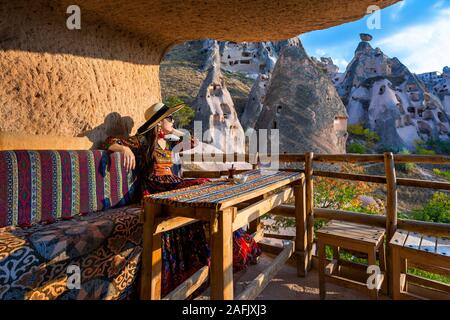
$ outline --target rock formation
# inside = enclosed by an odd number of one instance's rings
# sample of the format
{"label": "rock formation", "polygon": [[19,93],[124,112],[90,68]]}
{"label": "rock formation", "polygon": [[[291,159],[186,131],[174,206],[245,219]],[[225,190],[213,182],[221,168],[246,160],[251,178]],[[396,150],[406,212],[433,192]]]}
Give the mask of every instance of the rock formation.
{"label": "rock formation", "polygon": [[[289,38],[304,32],[325,28],[356,20],[364,16],[371,0],[360,0],[350,6],[342,6],[340,0],[319,0],[312,3],[306,0],[267,1],[257,2],[245,0],[219,1],[193,1],[120,0],[116,1],[68,0],[1,0],[0,5],[0,99],[0,131],[56,135],[79,136],[102,125],[110,113],[117,112],[122,117],[130,117],[134,124],[133,132],[144,122],[143,112],[147,106],[161,99],[159,76],[159,64],[168,46],[190,40],[210,38],[237,41],[266,41]],[[78,5],[81,9],[81,29],[68,30],[66,22],[70,15],[66,13],[70,5]],[[91,136],[94,142],[100,142],[107,133],[103,130]],[[382,8],[399,0],[381,0],[376,3]]]}
{"label": "rock formation", "polygon": [[433,87],[433,91],[435,95],[437,95],[440,99],[443,105],[446,114],[449,119],[450,117],[450,68],[448,67],[444,67],[443,72],[437,84]]}
{"label": "rock formation", "polygon": [[345,108],[332,83],[327,76],[307,55],[301,44],[291,46],[286,46],[282,51],[273,72],[262,110],[256,124],[256,129],[279,129],[280,147],[280,152],[297,153],[302,153],[310,151],[322,153],[345,153],[345,147],[347,135],[346,127],[347,115]]}
{"label": "rock formation", "polygon": [[227,153],[244,153],[244,147],[245,139],[244,132],[240,123],[230,94],[226,87],[221,71],[220,65],[219,44],[214,40],[212,54],[213,59],[206,78],[202,84],[195,101],[193,105],[196,113],[194,120],[197,124],[194,121],[194,131],[199,122],[202,126],[202,140]]}
{"label": "rock formation", "polygon": [[[347,67],[344,75],[340,81],[335,82],[338,91],[343,101],[346,105],[349,117],[349,124],[361,124],[378,133],[384,146],[398,149],[407,148],[414,151],[416,140],[441,139],[447,140],[450,127],[449,118],[444,109],[443,105],[435,95],[429,92],[423,82],[396,58],[390,58],[383,53],[380,48],[372,48],[369,42],[372,36],[365,34],[361,34],[361,41],[356,49],[354,58]],[[336,73],[329,73],[330,78],[336,78]]]}
{"label": "rock formation", "polygon": [[260,74],[256,80],[249,94],[248,100],[243,112],[241,116],[241,123],[245,131],[249,129],[253,129],[255,126],[259,116],[262,110],[264,101],[268,87],[270,82],[271,74]]}
{"label": "rock formation", "polygon": [[[286,40],[271,42],[266,42],[252,45],[258,47],[258,54],[254,56],[256,61],[259,65],[259,72],[250,92],[247,103],[241,116],[240,117],[242,126],[246,132],[249,129],[253,129],[260,114],[263,106],[263,102],[269,85],[272,72],[278,58],[283,48],[291,46],[299,46],[300,42],[299,37],[295,37]],[[235,50],[243,54],[245,48],[240,44],[236,44],[237,48]],[[244,69],[237,69],[237,71],[249,74],[251,76],[255,76],[255,74],[249,73]],[[222,54],[221,59],[223,69],[226,64]]]}

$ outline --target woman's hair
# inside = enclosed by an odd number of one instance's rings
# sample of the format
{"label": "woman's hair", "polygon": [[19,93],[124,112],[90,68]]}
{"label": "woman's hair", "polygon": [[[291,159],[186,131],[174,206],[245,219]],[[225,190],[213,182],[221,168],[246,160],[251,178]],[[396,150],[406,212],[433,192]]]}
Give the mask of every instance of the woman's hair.
{"label": "woman's hair", "polygon": [[157,142],[158,132],[158,126],[155,126],[154,128],[145,133],[145,137],[147,141],[148,144],[146,152],[146,162],[147,170],[149,170],[149,174],[151,174],[153,167],[154,161],[153,152],[155,148]]}

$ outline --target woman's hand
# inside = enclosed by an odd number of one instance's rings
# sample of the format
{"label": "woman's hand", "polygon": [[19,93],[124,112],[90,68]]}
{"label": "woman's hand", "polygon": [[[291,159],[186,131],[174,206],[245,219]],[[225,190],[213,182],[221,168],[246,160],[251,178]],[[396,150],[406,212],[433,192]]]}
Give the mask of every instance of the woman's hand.
{"label": "woman's hand", "polygon": [[124,160],[124,167],[125,167],[127,171],[134,170],[136,165],[135,155],[134,154],[130,148],[126,146],[123,146],[121,152]]}
{"label": "woman's hand", "polygon": [[194,137],[192,137],[191,140],[192,147],[195,147],[199,145],[199,141],[198,138]]}
{"label": "woman's hand", "polygon": [[109,146],[108,150],[114,152],[119,152],[122,154],[123,160],[123,164],[127,171],[133,170],[135,168],[136,164],[135,156],[131,149],[127,146],[125,146],[120,143],[113,143],[113,144]]}

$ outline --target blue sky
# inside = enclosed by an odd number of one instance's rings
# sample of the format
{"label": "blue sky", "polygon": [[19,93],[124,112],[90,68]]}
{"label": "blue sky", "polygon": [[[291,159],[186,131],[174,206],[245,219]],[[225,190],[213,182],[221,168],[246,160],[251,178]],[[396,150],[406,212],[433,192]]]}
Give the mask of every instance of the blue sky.
{"label": "blue sky", "polygon": [[360,20],[323,30],[318,30],[300,35],[301,40],[308,54],[315,57],[330,56],[342,73],[354,55],[354,51],[360,40],[359,33],[369,33],[374,37],[370,43],[374,48],[378,47],[390,57],[398,57],[412,72],[419,73],[431,71],[442,71],[443,66],[450,65],[450,0],[404,0],[380,11],[380,29],[369,29],[367,21],[375,16],[369,15]]}

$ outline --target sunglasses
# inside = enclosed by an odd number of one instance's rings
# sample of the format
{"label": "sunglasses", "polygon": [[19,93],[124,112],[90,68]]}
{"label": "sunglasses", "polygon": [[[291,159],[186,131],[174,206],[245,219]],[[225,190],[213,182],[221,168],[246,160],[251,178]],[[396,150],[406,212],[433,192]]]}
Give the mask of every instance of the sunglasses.
{"label": "sunglasses", "polygon": [[165,118],[165,119],[170,122],[173,123],[174,121],[174,119],[172,115],[169,116]]}

